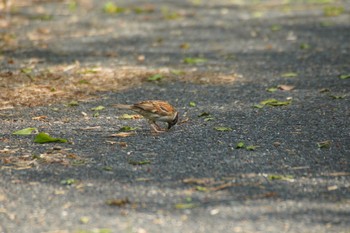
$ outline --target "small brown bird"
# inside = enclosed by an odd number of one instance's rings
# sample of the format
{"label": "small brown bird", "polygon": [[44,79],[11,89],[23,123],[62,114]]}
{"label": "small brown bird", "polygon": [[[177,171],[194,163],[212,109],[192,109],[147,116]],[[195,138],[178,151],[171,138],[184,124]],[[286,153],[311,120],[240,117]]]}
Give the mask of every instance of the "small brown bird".
{"label": "small brown bird", "polygon": [[141,115],[147,119],[153,131],[157,133],[166,131],[156,124],[156,121],[168,122],[168,130],[178,122],[178,113],[174,107],[167,102],[158,100],[148,100],[144,101],[130,105],[117,104],[113,106],[122,109],[126,109],[131,110]]}

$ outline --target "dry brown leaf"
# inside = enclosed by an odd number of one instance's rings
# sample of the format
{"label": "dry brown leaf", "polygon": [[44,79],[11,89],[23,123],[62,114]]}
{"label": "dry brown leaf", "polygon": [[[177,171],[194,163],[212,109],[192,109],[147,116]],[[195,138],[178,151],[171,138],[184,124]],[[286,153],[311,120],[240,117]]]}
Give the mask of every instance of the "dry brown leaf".
{"label": "dry brown leaf", "polygon": [[0,151],[0,155],[1,153],[6,154],[11,154],[15,153],[20,149],[16,148],[18,149],[13,149],[5,148],[1,150]]}
{"label": "dry brown leaf", "polygon": [[177,124],[180,125],[186,123],[189,121],[189,118],[187,117],[183,119]]}
{"label": "dry brown leaf", "polygon": [[278,87],[277,85],[278,89],[286,91],[290,91],[294,89],[295,87],[296,86],[288,85],[278,85]]}
{"label": "dry brown leaf", "polygon": [[350,172],[335,172],[326,174],[324,175],[328,176],[335,176],[333,177],[342,176],[350,176]]}
{"label": "dry brown leaf", "polygon": [[134,132],[119,132],[121,133],[111,134],[110,137],[127,137],[136,135],[136,133]]}
{"label": "dry brown leaf", "polygon": [[228,182],[230,183],[225,183],[214,187],[210,187],[209,190],[212,191],[217,191],[225,189],[231,187],[235,186],[239,186],[239,184],[234,184],[236,183]]}
{"label": "dry brown leaf", "polygon": [[118,142],[119,146],[123,148],[125,148],[129,145],[125,142]]}
{"label": "dry brown leaf", "polygon": [[33,120],[37,120],[42,121],[48,118],[46,117],[48,116],[41,115],[43,116],[32,117]]}
{"label": "dry brown leaf", "polygon": [[106,201],[106,204],[112,206],[117,206],[119,207],[127,205],[125,204],[130,204],[130,202],[128,198],[126,197],[127,198],[119,199],[111,199]]}
{"label": "dry brown leaf", "polygon": [[188,184],[205,185],[211,184],[212,183],[216,181],[212,178],[185,178],[184,180],[183,178],[183,183]]}

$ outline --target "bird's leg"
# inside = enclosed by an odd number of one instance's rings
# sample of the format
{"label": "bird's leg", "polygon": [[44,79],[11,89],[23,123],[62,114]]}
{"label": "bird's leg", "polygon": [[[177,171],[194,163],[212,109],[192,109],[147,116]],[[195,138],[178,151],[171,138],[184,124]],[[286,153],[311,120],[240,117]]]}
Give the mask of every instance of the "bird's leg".
{"label": "bird's leg", "polygon": [[153,121],[149,121],[149,123],[151,127],[153,132],[158,133],[164,132],[166,130],[164,130],[158,125]]}

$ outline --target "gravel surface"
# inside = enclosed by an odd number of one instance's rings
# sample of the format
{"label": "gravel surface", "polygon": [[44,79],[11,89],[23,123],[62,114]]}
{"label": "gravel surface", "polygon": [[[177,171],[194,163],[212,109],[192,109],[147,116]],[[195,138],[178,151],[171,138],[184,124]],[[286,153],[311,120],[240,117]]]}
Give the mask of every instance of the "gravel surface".
{"label": "gravel surface", "polygon": [[[135,232],[139,233],[168,232],[350,232],[350,78],[341,80],[338,76],[350,74],[350,5],[348,1],[335,1],[333,5],[343,7],[345,12],[338,16],[326,17],[323,10],[329,5],[301,3],[285,5],[263,0],[261,4],[239,4],[234,1],[124,1],[116,3],[131,10],[141,6],[155,12],[137,14],[132,11],[119,14],[107,14],[102,11],[105,1],[83,0],[73,12],[68,1],[43,1],[21,6],[10,14],[11,25],[1,29],[2,33],[16,34],[16,44],[1,48],[0,72],[14,72],[35,62],[36,69],[43,69],[56,65],[68,65],[79,61],[82,67],[101,66],[115,69],[125,66],[201,71],[205,80],[209,74],[239,74],[237,80],[229,85],[200,84],[173,80],[147,83],[121,92],[100,93],[97,99],[79,102],[76,107],[65,103],[34,107],[19,107],[0,111],[0,233],[30,232]],[[160,99],[170,101],[181,114],[181,123],[166,133],[153,135],[144,119],[125,120],[118,117],[127,112],[111,107],[116,103],[132,103],[146,99]],[[34,127],[53,136],[68,139],[69,143],[38,144],[33,142],[35,135],[21,136],[11,134],[26,127]],[[286,106],[252,107],[269,98],[291,102]],[[127,137],[111,137],[123,126],[138,127],[135,135]],[[187,57],[200,57],[208,59],[206,63],[189,65],[182,61]],[[294,86],[293,90],[265,91],[278,85]],[[53,15],[51,20],[36,19],[38,13]],[[90,109],[101,105],[105,107],[98,115]],[[254,148],[236,148],[239,141]],[[295,73],[294,77],[282,77],[287,73]],[[223,127],[228,131],[217,131],[215,127]],[[45,35],[47,27],[50,33]]]}

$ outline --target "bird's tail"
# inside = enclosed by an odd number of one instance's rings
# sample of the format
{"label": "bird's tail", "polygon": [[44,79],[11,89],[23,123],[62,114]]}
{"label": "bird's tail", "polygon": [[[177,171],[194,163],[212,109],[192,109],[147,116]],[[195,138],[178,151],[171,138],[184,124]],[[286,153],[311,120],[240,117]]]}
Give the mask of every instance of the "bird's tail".
{"label": "bird's tail", "polygon": [[111,105],[114,107],[120,109],[132,109],[132,105],[120,104],[113,104],[115,105]]}

